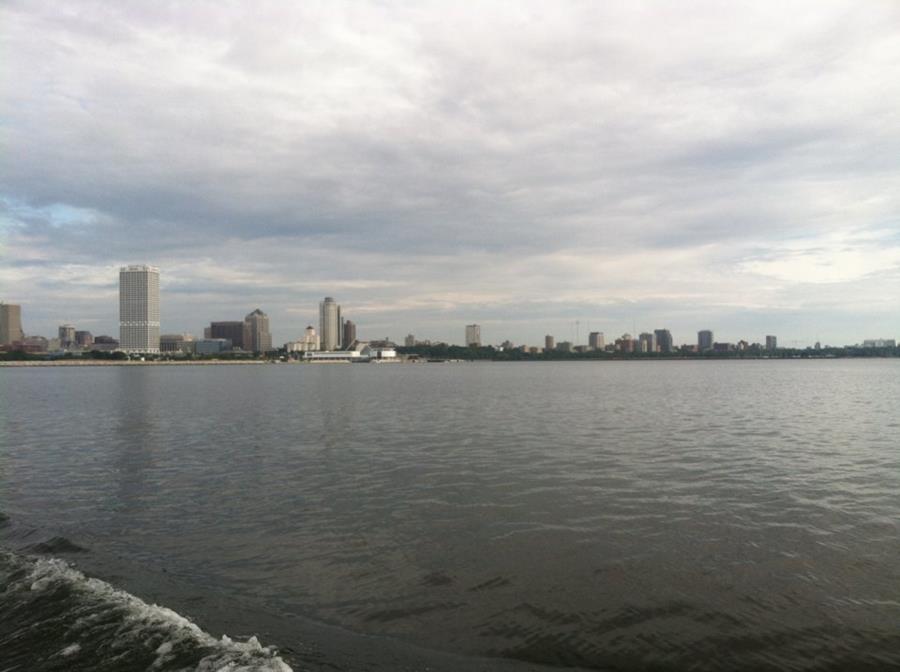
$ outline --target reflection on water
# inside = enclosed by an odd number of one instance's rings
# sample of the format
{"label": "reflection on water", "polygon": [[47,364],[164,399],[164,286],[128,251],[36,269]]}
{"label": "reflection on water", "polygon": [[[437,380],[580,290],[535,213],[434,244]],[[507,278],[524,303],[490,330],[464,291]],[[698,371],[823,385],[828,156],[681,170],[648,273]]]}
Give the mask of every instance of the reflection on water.
{"label": "reflection on water", "polygon": [[900,575],[898,413],[900,367],[896,361],[702,362],[136,368],[5,372],[5,442],[0,448],[0,510],[67,532],[73,539],[89,530],[94,550],[157,564],[208,589],[256,601],[272,614],[303,614],[360,632],[388,635],[435,648],[587,668],[803,669],[900,666]]}

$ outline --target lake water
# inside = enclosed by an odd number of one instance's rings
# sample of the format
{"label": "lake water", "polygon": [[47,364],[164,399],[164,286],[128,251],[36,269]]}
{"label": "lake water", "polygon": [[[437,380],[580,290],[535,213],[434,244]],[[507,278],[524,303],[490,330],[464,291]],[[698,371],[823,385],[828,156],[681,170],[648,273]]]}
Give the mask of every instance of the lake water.
{"label": "lake water", "polygon": [[611,670],[846,670],[900,668],[900,360],[486,363],[361,365],[57,368],[0,370],[0,577],[0,670],[238,669],[351,670],[532,670],[557,667]]}

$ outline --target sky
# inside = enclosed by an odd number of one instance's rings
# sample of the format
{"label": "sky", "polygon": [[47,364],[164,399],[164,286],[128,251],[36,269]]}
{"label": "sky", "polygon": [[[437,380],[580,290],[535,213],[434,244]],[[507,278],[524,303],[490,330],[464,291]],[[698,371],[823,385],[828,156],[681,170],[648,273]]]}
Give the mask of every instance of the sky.
{"label": "sky", "polygon": [[588,331],[604,331],[606,338],[669,327],[677,343],[695,342],[698,329],[713,329],[717,341],[758,340],[775,333],[781,345],[852,344],[867,338],[900,338],[900,4],[894,0],[782,2],[361,2],[58,2],[6,0],[0,7],[0,301],[22,304],[25,333],[53,335],[64,321],[95,333],[118,335],[118,266],[144,262],[161,268],[161,331],[200,334],[209,321],[239,319],[259,306],[270,316],[275,344],[295,339],[317,319],[319,300],[333,295],[362,338],[424,338],[462,343],[465,324],[480,323],[484,342],[541,344],[545,334],[586,343]]}

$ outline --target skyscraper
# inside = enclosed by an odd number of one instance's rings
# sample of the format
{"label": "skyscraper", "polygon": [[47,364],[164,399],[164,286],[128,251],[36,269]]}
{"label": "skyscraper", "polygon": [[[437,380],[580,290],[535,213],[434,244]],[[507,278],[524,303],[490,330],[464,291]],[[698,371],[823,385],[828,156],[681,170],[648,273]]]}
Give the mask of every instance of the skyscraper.
{"label": "skyscraper", "polygon": [[253,350],[249,345],[245,346],[245,341],[249,342],[248,325],[243,321],[219,321],[217,322],[211,322],[210,326],[204,329],[204,337],[208,339],[228,339],[231,343],[231,347],[240,349]]}
{"label": "skyscraper", "polygon": [[640,352],[645,353],[653,353],[657,351],[656,337],[654,333],[645,332],[639,335]]}
{"label": "skyscraper", "polygon": [[481,342],[480,325],[476,324],[466,325],[465,331],[466,345],[470,347],[481,347]]}
{"label": "skyscraper", "polygon": [[65,324],[58,327],[58,337],[60,341],[60,346],[64,348],[69,347],[75,343],[76,330],[73,324]]}
{"label": "skyscraper", "polygon": [[655,334],[657,349],[661,353],[672,353],[674,350],[674,346],[672,336],[668,329],[658,329],[653,333]]}
{"label": "skyscraper", "polygon": [[708,351],[713,349],[713,345],[714,339],[712,330],[702,330],[698,332],[698,351],[703,352]]}
{"label": "skyscraper", "polygon": [[603,350],[605,346],[605,341],[603,332],[591,332],[589,335],[589,347],[594,350]]}
{"label": "skyscraper", "polygon": [[554,336],[550,335],[545,335],[545,345],[544,347],[545,351],[551,351],[555,349],[555,340]]}
{"label": "skyscraper", "polygon": [[773,351],[777,349],[777,337],[773,335],[766,335],[766,350]]}
{"label": "skyscraper", "polygon": [[348,350],[357,339],[355,323],[348,319],[343,323],[342,332],[342,347]]}
{"label": "skyscraper", "polygon": [[18,342],[24,340],[24,335],[21,324],[21,306],[17,304],[0,303],[0,345],[9,345],[14,342]]}
{"label": "skyscraper", "polygon": [[131,265],[120,268],[120,349],[126,352],[143,353],[159,353],[160,322],[159,287],[159,269],[148,265]]}
{"label": "skyscraper", "polygon": [[250,351],[264,353],[272,350],[272,339],[269,326],[269,317],[263,312],[257,308],[245,317],[245,348]]}
{"label": "skyscraper", "polygon": [[341,345],[341,335],[340,331],[341,325],[340,305],[336,303],[332,297],[325,297],[324,301],[320,302],[320,344],[322,350],[330,351],[339,349]]}

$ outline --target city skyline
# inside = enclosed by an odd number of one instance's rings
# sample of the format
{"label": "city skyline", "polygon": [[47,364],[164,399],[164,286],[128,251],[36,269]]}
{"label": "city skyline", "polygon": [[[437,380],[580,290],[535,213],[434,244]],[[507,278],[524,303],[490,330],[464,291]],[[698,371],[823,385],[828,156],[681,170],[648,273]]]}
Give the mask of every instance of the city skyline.
{"label": "city skyline", "polygon": [[56,4],[38,1],[0,7],[0,36],[7,45],[3,88],[4,152],[0,167],[0,300],[23,305],[26,332],[50,335],[68,321],[95,333],[116,334],[114,268],[139,261],[163,267],[164,332],[199,331],[206,321],[261,306],[272,321],[275,344],[300,338],[324,295],[340,296],[364,335],[456,341],[462,324],[479,323],[485,340],[540,344],[546,332],[568,342],[599,330],[611,337],[666,326],[677,343],[691,342],[705,325],[727,342],[777,334],[781,345],[842,344],[900,335],[900,120],[897,116],[900,9],[895,3],[797,2],[788,14],[776,4],[740,5],[723,12],[715,2],[657,7],[491,2],[477,16],[450,6],[344,5],[239,7],[204,2],[183,6],[72,5],[61,15]]}

